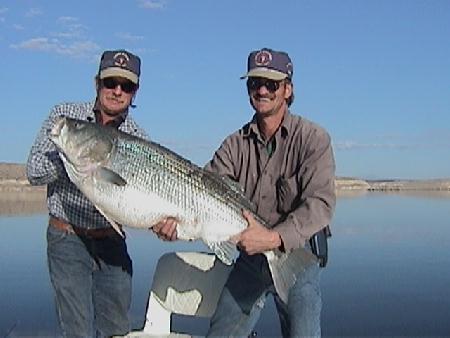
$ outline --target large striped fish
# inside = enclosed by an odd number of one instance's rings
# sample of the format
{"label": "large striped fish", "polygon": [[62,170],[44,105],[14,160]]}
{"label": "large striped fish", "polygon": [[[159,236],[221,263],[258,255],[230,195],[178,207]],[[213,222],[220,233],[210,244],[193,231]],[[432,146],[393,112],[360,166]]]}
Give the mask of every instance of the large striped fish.
{"label": "large striped fish", "polygon": [[[201,240],[226,264],[231,264],[235,255],[235,244],[229,239],[244,230],[248,225],[242,214],[242,209],[253,210],[252,205],[238,185],[229,179],[206,171],[161,145],[132,136],[113,128],[66,117],[60,117],[48,135],[58,149],[69,177],[73,182],[97,208],[118,232],[122,234],[119,225],[141,228],[148,228],[167,217],[176,217],[178,238],[184,240]],[[316,264],[316,258],[306,250],[298,249],[288,254],[277,250],[265,252],[276,289],[281,298],[287,303],[288,290],[295,282],[296,276],[311,264]],[[255,215],[256,219],[264,225],[264,221]]]}

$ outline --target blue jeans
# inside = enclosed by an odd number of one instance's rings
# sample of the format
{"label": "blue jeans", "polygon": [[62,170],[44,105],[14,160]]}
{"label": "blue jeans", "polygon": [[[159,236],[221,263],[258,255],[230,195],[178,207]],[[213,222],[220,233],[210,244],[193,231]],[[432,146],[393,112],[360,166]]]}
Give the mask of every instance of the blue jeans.
{"label": "blue jeans", "polygon": [[47,250],[50,278],[55,291],[57,313],[63,336],[68,337],[84,337],[122,335],[128,333],[130,329],[128,313],[131,303],[131,287],[132,263],[127,251],[126,242],[119,236],[113,236],[102,239],[89,239],[59,230],[50,225],[47,231]]}
{"label": "blue jeans", "polygon": [[[280,320],[282,333],[283,337],[321,337],[320,316],[322,305],[320,287],[320,279],[321,269],[318,265],[314,265],[309,268],[300,276],[295,284],[290,290],[287,305],[282,302],[275,292],[273,285],[269,286],[258,295],[257,294],[249,312],[244,311],[227,286],[223,290],[219,300],[217,308],[211,320],[210,328],[208,333],[208,337],[220,336],[235,337],[248,337],[251,333],[259,318],[269,292],[273,294]],[[242,280],[243,284],[249,281]]]}

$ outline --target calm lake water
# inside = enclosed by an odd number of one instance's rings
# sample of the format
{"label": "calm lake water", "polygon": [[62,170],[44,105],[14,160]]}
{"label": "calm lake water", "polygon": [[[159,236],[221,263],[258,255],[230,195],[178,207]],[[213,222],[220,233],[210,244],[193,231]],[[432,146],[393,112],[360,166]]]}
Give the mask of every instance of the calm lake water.
{"label": "calm lake water", "polygon": [[[330,242],[330,253],[329,264],[322,275],[322,287],[323,301],[322,324],[323,336],[450,336],[450,295],[450,194],[414,195],[380,194],[372,193],[357,197],[339,197],[332,229],[333,236]],[[0,244],[0,336],[55,336],[59,334],[46,263],[46,246],[45,237],[47,216],[43,211],[32,211],[27,215],[7,211],[0,214],[1,239]],[[157,260],[164,252],[204,250],[201,244],[179,242],[175,243],[160,242],[151,234],[141,230],[130,230],[128,240],[129,251],[134,263],[132,319],[134,328],[140,328],[143,324],[148,294]],[[279,336],[279,325],[273,302],[269,300],[256,329],[258,336]],[[207,321],[178,317],[174,321],[174,329],[200,334],[206,330]],[[0,210],[10,210],[5,206]]]}

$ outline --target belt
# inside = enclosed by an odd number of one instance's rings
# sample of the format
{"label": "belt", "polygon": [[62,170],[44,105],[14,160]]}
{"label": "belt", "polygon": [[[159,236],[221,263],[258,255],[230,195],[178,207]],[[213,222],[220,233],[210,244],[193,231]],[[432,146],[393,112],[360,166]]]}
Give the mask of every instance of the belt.
{"label": "belt", "polygon": [[59,219],[50,215],[49,224],[55,228],[59,230],[64,231],[71,234],[77,234],[77,235],[92,239],[100,239],[113,236],[119,234],[111,227],[107,228],[91,229],[83,228],[74,226]]}

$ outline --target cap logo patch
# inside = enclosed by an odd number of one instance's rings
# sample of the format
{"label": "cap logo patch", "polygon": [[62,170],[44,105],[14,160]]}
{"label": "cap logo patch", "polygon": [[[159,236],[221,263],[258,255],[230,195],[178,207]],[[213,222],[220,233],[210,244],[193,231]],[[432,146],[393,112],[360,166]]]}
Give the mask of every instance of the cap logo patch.
{"label": "cap logo patch", "polygon": [[272,60],[272,55],[269,51],[265,50],[261,50],[263,51],[259,51],[255,56],[255,64],[258,66],[265,66],[269,65]]}
{"label": "cap logo patch", "polygon": [[126,53],[120,52],[118,53],[116,53],[113,57],[114,61],[114,65],[121,67],[127,67],[127,65],[129,61],[129,57]]}

